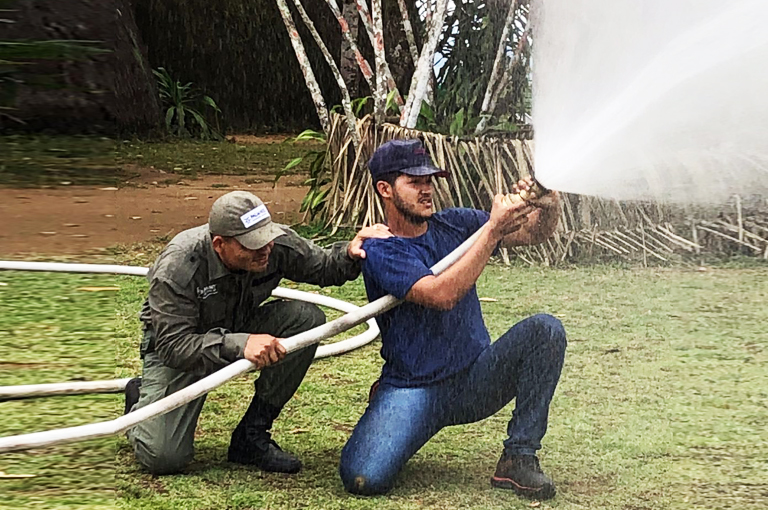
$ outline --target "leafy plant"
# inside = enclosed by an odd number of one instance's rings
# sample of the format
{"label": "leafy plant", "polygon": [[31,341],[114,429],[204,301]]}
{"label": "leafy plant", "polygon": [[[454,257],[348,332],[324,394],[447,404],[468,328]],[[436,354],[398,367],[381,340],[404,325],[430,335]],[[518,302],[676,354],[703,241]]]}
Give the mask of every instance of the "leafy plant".
{"label": "leafy plant", "polygon": [[437,132],[439,131],[437,123],[436,123],[434,111],[431,105],[427,102],[423,100],[417,120],[416,129],[423,131]]}
{"label": "leafy plant", "polygon": [[[177,80],[173,79],[165,68],[160,67],[156,70],[152,70],[158,81],[159,95],[163,106],[167,108],[165,114],[165,125],[170,134],[181,137],[191,137],[193,133],[189,128],[196,124],[201,139],[221,139],[222,137],[218,130],[211,127],[201,112],[202,107],[212,109],[218,125],[218,115],[221,111],[215,102],[210,96],[202,94],[190,81],[184,84]],[[188,114],[193,122],[188,122]]]}
{"label": "leafy plant", "polygon": [[275,183],[290,170],[305,162],[309,162],[309,178],[302,183],[310,187],[301,204],[300,211],[309,216],[310,221],[314,220],[317,215],[322,212],[326,205],[326,201],[329,190],[326,185],[330,183],[326,162],[327,148],[327,139],[324,133],[312,130],[305,130],[294,138],[285,141],[289,143],[306,142],[318,142],[322,144],[322,148],[309,150],[303,155],[292,160],[281,170],[276,174]]}
{"label": "leafy plant", "polygon": [[[472,134],[481,119],[480,115],[503,29],[509,2],[475,2],[471,0],[454,0],[455,8],[447,17],[445,29],[438,47],[438,53],[441,57],[435,79],[436,85],[433,107],[438,132],[459,136]],[[526,117],[531,111],[530,47],[525,45],[518,59],[511,59],[527,25],[528,9],[528,0],[520,0],[518,14],[519,22],[513,23],[510,36],[506,44],[504,67],[507,74],[495,87],[496,107],[487,118],[485,131],[504,132],[516,131],[519,124],[525,123]]]}
{"label": "leafy plant", "polygon": [[[364,96],[366,97],[356,98],[351,100],[351,107],[354,115],[358,118],[360,118],[363,111],[367,104],[372,98],[371,96]],[[331,108],[331,112],[339,113],[343,113],[343,109],[342,105],[336,105]]]}
{"label": "leafy plant", "polygon": [[469,120],[465,114],[465,109],[461,108],[455,115],[449,127],[449,132],[451,136],[462,136],[466,134],[467,122]]}

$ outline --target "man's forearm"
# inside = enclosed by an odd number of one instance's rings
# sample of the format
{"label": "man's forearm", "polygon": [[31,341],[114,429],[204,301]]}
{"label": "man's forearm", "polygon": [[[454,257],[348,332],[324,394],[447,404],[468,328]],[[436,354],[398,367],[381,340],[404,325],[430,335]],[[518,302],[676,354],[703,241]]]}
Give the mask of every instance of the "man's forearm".
{"label": "man's forearm", "polygon": [[502,244],[505,247],[511,247],[533,245],[540,244],[544,242],[554,234],[560,217],[560,210],[559,199],[552,204],[538,209],[529,215],[529,221],[518,230],[504,237]]}
{"label": "man's forearm", "polygon": [[202,334],[191,333],[157,337],[155,349],[160,358],[166,366],[182,371],[205,375],[213,372],[243,357],[243,351],[249,335],[248,333],[233,333],[216,328],[206,333]]}
{"label": "man's forearm", "polygon": [[438,276],[427,276],[416,282],[406,296],[406,300],[432,308],[447,310],[451,309],[463,298],[476,282],[490,258],[498,242],[490,228],[486,226],[478,239],[464,256]]}

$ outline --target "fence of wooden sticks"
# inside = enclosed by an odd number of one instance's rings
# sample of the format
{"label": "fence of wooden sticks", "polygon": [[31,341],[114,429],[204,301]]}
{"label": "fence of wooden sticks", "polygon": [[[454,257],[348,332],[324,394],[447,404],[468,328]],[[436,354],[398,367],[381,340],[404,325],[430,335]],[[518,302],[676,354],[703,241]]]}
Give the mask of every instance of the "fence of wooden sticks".
{"label": "fence of wooden sticks", "polygon": [[[679,260],[682,255],[750,255],[768,259],[768,201],[759,197],[747,201],[735,196],[728,205],[717,208],[687,207],[656,203],[620,202],[579,195],[563,194],[561,220],[555,235],[544,244],[501,252],[506,263],[514,257],[531,264],[553,265],[576,260],[614,258],[645,262]],[[437,166],[449,171],[449,178],[436,180],[435,206],[438,210],[449,207],[468,207],[490,210],[494,194],[507,192],[518,179],[532,174],[532,141],[527,131],[514,137],[492,136],[460,138],[402,128],[390,123],[377,128],[369,116],[358,121],[357,128],[361,142],[358,151],[354,149],[345,118],[333,114],[328,141],[331,180],[324,220],[332,227],[368,225],[383,220],[383,209],[373,189],[366,164],[376,147],[392,139],[421,138]]]}

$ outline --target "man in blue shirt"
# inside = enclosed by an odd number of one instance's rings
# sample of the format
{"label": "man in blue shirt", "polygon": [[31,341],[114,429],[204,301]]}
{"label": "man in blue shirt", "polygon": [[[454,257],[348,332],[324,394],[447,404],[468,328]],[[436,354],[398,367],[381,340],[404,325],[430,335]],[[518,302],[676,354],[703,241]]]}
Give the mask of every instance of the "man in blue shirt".
{"label": "man in blue shirt", "polygon": [[[560,321],[549,315],[538,315],[522,320],[492,344],[485,326],[475,284],[498,245],[515,246],[543,243],[554,232],[559,216],[559,198],[555,192],[528,202],[514,203],[497,194],[491,212],[455,208],[433,213],[432,178],[447,175],[434,166],[419,140],[388,141],[375,152],[369,164],[373,183],[383,202],[388,225],[394,237],[366,240],[363,273],[369,301],[390,293],[406,302],[376,318],[382,333],[381,355],[386,360],[368,406],[341,454],[340,473],[346,490],[368,496],[388,492],[401,468],[433,435],[446,426],[475,422],[492,415],[516,398],[516,408],[509,423],[502,456],[490,483],[495,487],[513,490],[520,495],[541,500],[555,496],[554,482],[541,471],[536,453],[546,431],[549,406],[561,373],[566,345],[565,333]],[[436,277],[429,268],[451,252],[485,224],[485,229],[469,251],[448,269]],[[531,180],[520,181],[515,191],[530,190]]]}

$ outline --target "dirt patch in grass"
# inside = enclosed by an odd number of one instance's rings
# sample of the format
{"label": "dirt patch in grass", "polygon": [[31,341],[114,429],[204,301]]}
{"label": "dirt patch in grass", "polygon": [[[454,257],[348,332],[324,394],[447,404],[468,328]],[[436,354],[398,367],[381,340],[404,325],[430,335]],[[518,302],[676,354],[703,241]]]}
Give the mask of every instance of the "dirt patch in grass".
{"label": "dirt patch in grass", "polygon": [[129,245],[155,241],[164,242],[180,231],[206,222],[210,206],[215,199],[229,191],[241,189],[252,191],[266,202],[275,220],[281,223],[292,224],[301,221],[300,204],[307,190],[303,185],[307,163],[294,167],[275,184],[275,176],[290,161],[317,147],[306,144],[283,143],[290,135],[252,136],[233,136],[222,142],[206,142],[189,140],[143,141],[86,137],[20,136],[0,136],[0,144],[9,149],[0,153],[0,215],[4,220],[0,225],[0,256],[57,255],[93,255],[94,251],[117,245]]}
{"label": "dirt patch in grass", "polygon": [[164,173],[156,169],[130,166],[131,178],[120,183],[120,187],[82,186],[36,189],[0,188],[0,215],[4,220],[0,225],[0,255],[7,256],[38,254],[72,255],[89,253],[109,246],[158,240],[163,241],[186,229],[206,222],[210,207],[214,200],[227,192],[239,189],[251,191],[267,203],[274,219],[281,223],[292,224],[301,220],[299,209],[306,190],[301,184],[303,176],[285,176],[277,185],[245,176],[203,175],[196,179]]}

